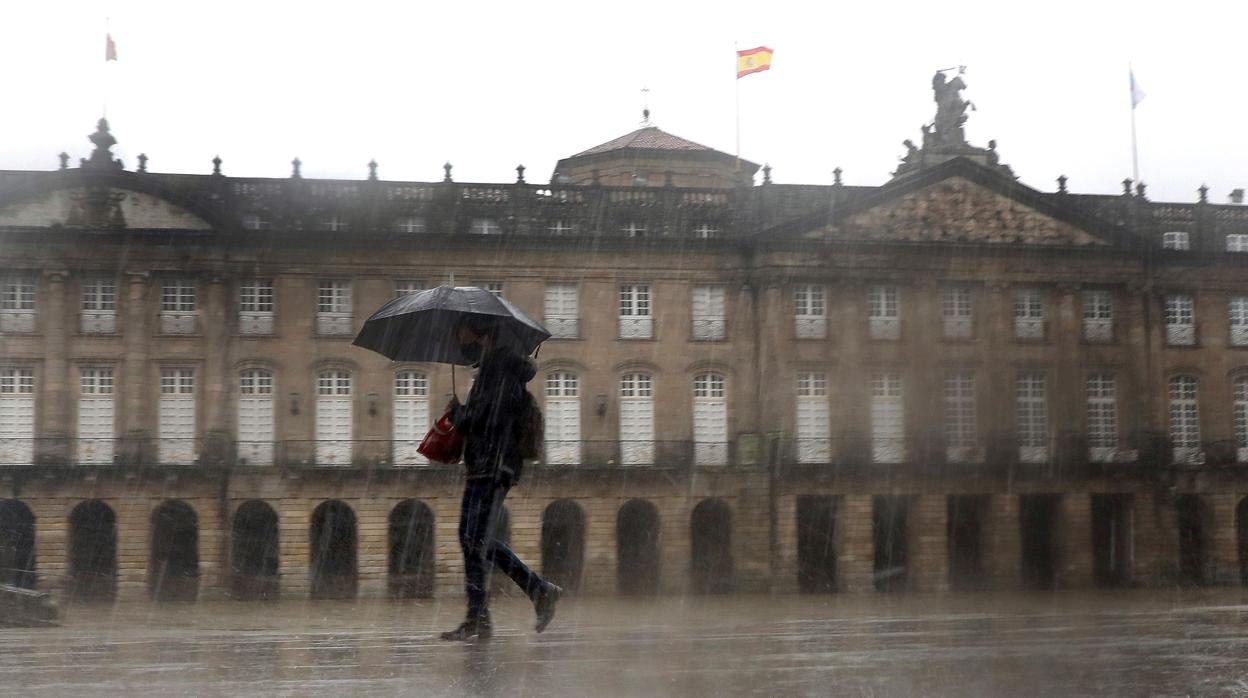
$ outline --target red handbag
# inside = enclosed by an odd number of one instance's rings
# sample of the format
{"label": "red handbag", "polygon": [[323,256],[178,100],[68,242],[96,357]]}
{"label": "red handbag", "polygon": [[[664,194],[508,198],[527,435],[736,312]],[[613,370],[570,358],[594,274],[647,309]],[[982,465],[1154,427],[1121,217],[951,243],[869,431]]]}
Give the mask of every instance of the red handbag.
{"label": "red handbag", "polygon": [[465,440],[463,434],[455,429],[447,415],[442,415],[430,429],[418,447],[417,451],[432,461],[448,464],[458,463],[462,458]]}

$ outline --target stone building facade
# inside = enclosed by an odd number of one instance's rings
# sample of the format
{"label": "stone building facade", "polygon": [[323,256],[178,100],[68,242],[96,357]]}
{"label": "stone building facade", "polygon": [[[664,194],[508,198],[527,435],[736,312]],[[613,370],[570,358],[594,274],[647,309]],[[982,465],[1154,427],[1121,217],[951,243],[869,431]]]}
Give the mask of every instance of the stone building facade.
{"label": "stone building facade", "polygon": [[[518,553],[564,585],[584,593],[805,592],[1244,583],[1248,543],[1248,208],[1210,203],[1157,203],[1126,181],[1121,197],[1038,191],[1018,182],[990,151],[913,154],[891,183],[872,187],[790,185],[750,182],[757,166],[648,127],[560,162],[550,184],[471,182],[409,182],[332,180],[268,179],[178,174],[123,170],[102,120],[90,158],[53,172],[0,171],[0,566],[4,581],[86,598],[427,596],[458,593],[462,566],[456,538],[460,469],[422,462],[413,449],[453,388],[447,366],[395,364],[350,344],[365,317],[396,294],[445,283],[493,288],[546,323],[556,336],[542,346],[533,390],[547,411],[547,452],[509,497],[507,535]],[[453,380],[461,397],[471,377],[460,369]]]}

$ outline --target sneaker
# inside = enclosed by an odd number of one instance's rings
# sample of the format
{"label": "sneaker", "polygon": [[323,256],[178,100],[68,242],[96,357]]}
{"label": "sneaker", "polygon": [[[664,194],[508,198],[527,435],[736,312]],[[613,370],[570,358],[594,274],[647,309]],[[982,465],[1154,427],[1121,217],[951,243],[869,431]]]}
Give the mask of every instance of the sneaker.
{"label": "sneaker", "polygon": [[540,633],[544,631],[554,617],[556,604],[563,590],[558,586],[547,582],[541,589],[534,604],[537,617],[536,632]]}
{"label": "sneaker", "polygon": [[470,642],[476,640],[488,640],[492,635],[492,627],[488,622],[472,621],[466,621],[453,630],[441,633],[440,638],[446,641],[451,641]]}

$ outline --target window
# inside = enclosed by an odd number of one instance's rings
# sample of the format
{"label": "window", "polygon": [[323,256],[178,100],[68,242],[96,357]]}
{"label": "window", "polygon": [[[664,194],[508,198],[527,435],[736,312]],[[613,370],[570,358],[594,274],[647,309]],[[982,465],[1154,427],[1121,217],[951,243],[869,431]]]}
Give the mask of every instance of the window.
{"label": "window", "polygon": [[1237,253],[1248,252],[1248,234],[1228,234],[1226,237],[1226,251]]}
{"label": "window", "polygon": [[426,223],[424,218],[419,216],[403,216],[395,220],[394,228],[396,232],[415,234],[426,233]]}
{"label": "window", "polygon": [[1191,346],[1195,344],[1194,308],[1194,301],[1192,295],[1182,294],[1174,294],[1165,296],[1165,308],[1166,342],[1172,346]]}
{"label": "window", "polygon": [[714,372],[704,372],[694,377],[694,410],[693,419],[694,445],[694,460],[697,465],[725,465],[728,461],[727,410],[725,382],[724,375]]}
{"label": "window", "polygon": [[723,286],[694,286],[692,290],[691,306],[692,310],[692,337],[697,340],[720,340],[725,338],[725,290]]}
{"label": "window", "polygon": [[1086,383],[1087,417],[1087,434],[1091,462],[1109,462],[1113,460],[1118,443],[1118,432],[1116,406],[1116,382],[1114,374],[1100,372],[1089,374]]}
{"label": "window", "polygon": [[429,461],[417,451],[418,446],[430,427],[429,386],[427,374],[415,371],[402,371],[395,374],[393,389],[393,461],[395,465],[425,465]]}
{"label": "window", "polygon": [[162,285],[161,306],[159,321],[161,334],[192,334],[196,332],[196,289],[194,280],[183,278],[165,280]]}
{"label": "window", "polygon": [[35,397],[34,369],[10,366],[0,366],[0,464],[33,464]]}
{"label": "window", "polygon": [[575,283],[548,283],[545,288],[544,305],[544,314],[545,326],[551,333],[553,338],[562,338],[573,339],[579,337],[578,287]]}
{"label": "window", "polygon": [[352,377],[349,372],[342,370],[325,370],[318,374],[315,422],[316,446],[315,457],[317,465],[347,465],[351,463],[353,452],[353,424]]}
{"label": "window", "polygon": [[1233,383],[1233,424],[1234,436],[1237,449],[1237,462],[1248,462],[1248,376],[1238,376]]}
{"label": "window", "polygon": [[400,280],[395,282],[395,292],[394,294],[396,298],[407,294],[425,290],[425,282],[420,280]]}
{"label": "window", "polygon": [[80,331],[84,333],[112,333],[116,331],[116,311],[117,289],[116,280],[110,276],[88,276],[81,281],[81,302]]}
{"label": "window", "polygon": [[272,224],[266,214],[254,212],[245,214],[242,219],[243,228],[249,230],[268,230],[272,229]]}
{"label": "window", "polygon": [[550,222],[546,229],[548,234],[555,236],[564,236],[573,234],[575,230],[573,224],[568,221],[559,219]]}
{"label": "window", "polygon": [[195,440],[196,426],[195,377],[193,368],[164,368],[160,374],[159,426],[159,462],[166,464],[192,464],[195,460],[197,450]]}
{"label": "window", "polygon": [[621,339],[648,339],[653,338],[653,319],[651,313],[651,290],[649,284],[628,284],[619,286],[619,335]]}
{"label": "window", "polygon": [[1242,295],[1229,297],[1228,303],[1230,332],[1231,346],[1248,346],[1248,296]]}
{"label": "window", "polygon": [[655,432],[653,392],[653,379],[650,374],[641,372],[632,372],[623,375],[620,380],[619,424],[621,465],[630,465],[653,464],[655,460],[654,446]]}
{"label": "window", "polygon": [[113,463],[115,426],[114,413],[114,369],[107,367],[82,367],[80,371],[80,385],[77,420],[76,458],[79,463]]}
{"label": "window", "polygon": [[35,330],[36,281],[34,275],[13,275],[0,278],[0,332],[29,333]]}
{"label": "window", "polygon": [[476,218],[471,221],[470,229],[471,234],[478,235],[497,235],[501,234],[501,229],[498,223],[494,219],[488,218]]}
{"label": "window", "polygon": [[337,215],[329,215],[321,219],[320,223],[322,229],[335,232],[343,231],[347,230],[348,226],[345,217],[341,217]]}
{"label": "window", "polygon": [[795,330],[797,338],[810,339],[820,339],[826,337],[826,318],[825,291],[823,286],[817,285],[802,284],[794,287]]}
{"label": "window", "polygon": [[896,286],[874,286],[869,289],[868,298],[869,334],[872,339],[889,340],[895,340],[900,339],[900,324],[898,290]]}
{"label": "window", "polygon": [[882,463],[899,463],[905,459],[904,436],[904,412],[902,378],[899,373],[876,373],[871,378],[871,453],[873,462]]}
{"label": "window", "polygon": [[947,339],[970,339],[973,335],[973,305],[971,289],[966,287],[950,287],[943,290],[942,299],[943,336]]}
{"label": "window", "polygon": [[1045,333],[1044,308],[1042,292],[1038,289],[1020,289],[1015,292],[1014,303],[1014,322],[1016,339],[1025,340],[1043,340]]}
{"label": "window", "polygon": [[637,221],[630,221],[620,229],[626,238],[641,238],[646,237],[647,230],[644,225]]}
{"label": "window", "polygon": [[802,371],[797,374],[796,397],[796,452],[798,463],[827,463],[831,461],[831,430],[829,405],[827,397],[827,382],[826,373],[819,371]]}
{"label": "window", "polygon": [[1083,293],[1083,317],[1082,326],[1085,341],[1093,343],[1103,343],[1112,341],[1113,335],[1113,299],[1109,290],[1090,290]]}
{"label": "window", "polygon": [[545,386],[546,401],[545,430],[546,462],[553,464],[579,464],[581,460],[581,437],[579,383],[577,375],[569,371],[556,371],[547,374]]}
{"label": "window", "polygon": [[274,455],[273,445],[275,437],[274,426],[274,383],[272,371],[264,369],[247,369],[239,373],[239,390],[237,415],[238,455],[240,461],[250,465],[268,465],[273,463]]}
{"label": "window", "polygon": [[1183,232],[1176,231],[1172,232],[1164,232],[1162,238],[1162,243],[1163,249],[1185,251],[1190,250],[1190,237],[1188,232]]}
{"label": "window", "polygon": [[694,237],[700,239],[710,239],[719,237],[720,233],[719,228],[708,223],[703,222],[694,228]]}
{"label": "window", "polygon": [[246,335],[267,335],[273,332],[274,293],[272,279],[242,279],[239,284],[239,333]]}
{"label": "window", "polygon": [[946,374],[944,381],[944,431],[948,461],[956,463],[972,461],[972,453],[977,444],[975,377],[973,373],[968,371],[960,371]]}
{"label": "window", "polygon": [[501,281],[477,281],[477,286],[487,291],[496,297],[502,297],[504,289],[504,283]]}
{"label": "window", "polygon": [[319,285],[318,296],[317,333],[324,335],[349,335],[352,330],[352,289],[350,281],[334,280],[322,280]]}
{"label": "window", "polygon": [[1197,397],[1197,380],[1189,376],[1175,376],[1169,382],[1169,415],[1170,437],[1173,448],[1173,459],[1175,463],[1198,463],[1204,460],[1200,448],[1201,435]]}
{"label": "window", "polygon": [[1040,372],[1023,372],[1018,375],[1016,382],[1016,405],[1017,433],[1019,444],[1019,460],[1024,463],[1040,463],[1048,460],[1047,390],[1046,375]]}

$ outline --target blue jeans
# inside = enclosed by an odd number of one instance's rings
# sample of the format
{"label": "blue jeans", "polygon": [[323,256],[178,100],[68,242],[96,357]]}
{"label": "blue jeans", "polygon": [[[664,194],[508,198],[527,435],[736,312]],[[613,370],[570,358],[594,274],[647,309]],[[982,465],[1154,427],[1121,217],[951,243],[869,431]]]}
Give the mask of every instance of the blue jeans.
{"label": "blue jeans", "polygon": [[468,605],[467,620],[488,619],[488,597],[491,566],[496,566],[515,582],[530,599],[535,599],[545,580],[525,565],[508,546],[497,539],[497,529],[504,500],[509,489],[509,483],[495,482],[492,477],[467,480],[463,496],[458,533],[465,564],[465,587]]}

